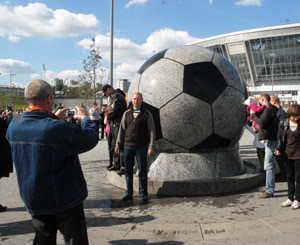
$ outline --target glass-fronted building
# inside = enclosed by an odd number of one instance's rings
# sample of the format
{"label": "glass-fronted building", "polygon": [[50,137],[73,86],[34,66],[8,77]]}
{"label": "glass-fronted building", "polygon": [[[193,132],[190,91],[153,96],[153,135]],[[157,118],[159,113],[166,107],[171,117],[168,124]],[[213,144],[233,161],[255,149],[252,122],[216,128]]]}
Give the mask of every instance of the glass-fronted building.
{"label": "glass-fronted building", "polygon": [[285,25],[261,28],[226,34],[204,39],[196,44],[212,49],[226,57],[237,69],[247,85],[249,93],[255,95],[266,93],[276,95],[282,98],[282,100],[296,101],[300,104],[300,23],[294,23]]}

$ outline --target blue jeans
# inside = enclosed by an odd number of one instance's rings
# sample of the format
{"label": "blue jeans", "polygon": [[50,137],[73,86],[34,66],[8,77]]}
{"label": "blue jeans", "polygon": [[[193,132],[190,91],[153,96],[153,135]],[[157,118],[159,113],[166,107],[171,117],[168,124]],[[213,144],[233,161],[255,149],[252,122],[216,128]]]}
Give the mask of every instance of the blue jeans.
{"label": "blue jeans", "polygon": [[125,162],[125,176],[127,188],[126,195],[133,195],[133,174],[134,160],[136,156],[139,172],[139,192],[140,196],[147,196],[148,192],[147,191],[147,173],[148,169],[147,160],[147,147],[139,146],[134,147],[124,146]]}
{"label": "blue jeans", "polygon": [[269,194],[273,194],[275,190],[275,165],[276,159],[274,153],[274,152],[277,146],[277,141],[274,141],[266,140],[265,145],[265,159],[266,177],[266,190]]}

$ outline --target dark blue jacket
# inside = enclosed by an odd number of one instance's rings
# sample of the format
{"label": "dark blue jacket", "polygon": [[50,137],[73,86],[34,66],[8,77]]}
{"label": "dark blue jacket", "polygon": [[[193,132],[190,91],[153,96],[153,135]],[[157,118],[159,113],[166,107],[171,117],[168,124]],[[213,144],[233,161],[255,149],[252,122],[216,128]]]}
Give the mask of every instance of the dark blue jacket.
{"label": "dark blue jacket", "polygon": [[281,106],[278,108],[277,114],[277,118],[278,116],[279,121],[283,121],[287,118],[287,114],[283,109]]}
{"label": "dark blue jacket", "polygon": [[13,121],[10,125],[7,132],[7,138],[11,145],[13,160],[16,170],[20,194],[27,208],[28,212],[32,215],[48,215],[60,213],[74,207],[83,201],[87,196],[87,188],[79,160],[78,155],[91,149],[97,145],[98,141],[98,132],[94,123],[87,117],[82,120],[82,130],[73,124],[55,118],[50,114],[39,111],[23,112],[22,118]]}

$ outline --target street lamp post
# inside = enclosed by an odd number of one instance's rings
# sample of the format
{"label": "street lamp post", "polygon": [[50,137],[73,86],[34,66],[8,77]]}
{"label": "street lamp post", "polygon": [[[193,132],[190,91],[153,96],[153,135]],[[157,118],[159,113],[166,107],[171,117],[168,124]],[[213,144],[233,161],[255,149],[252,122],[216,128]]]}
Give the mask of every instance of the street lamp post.
{"label": "street lamp post", "polygon": [[111,0],[111,17],[110,22],[111,20],[110,26],[111,24],[110,28],[111,26],[110,35],[111,33],[110,38],[110,84],[113,88],[113,16],[114,2],[115,1]]}
{"label": "street lamp post", "polygon": [[271,73],[272,88],[272,96],[274,96],[273,83],[274,78],[273,80],[274,74],[274,58],[276,57],[275,53],[269,54],[270,57],[272,57]]}
{"label": "street lamp post", "polygon": [[16,73],[12,73],[10,69],[10,96],[12,99],[11,85],[11,76],[16,75],[18,75]]}

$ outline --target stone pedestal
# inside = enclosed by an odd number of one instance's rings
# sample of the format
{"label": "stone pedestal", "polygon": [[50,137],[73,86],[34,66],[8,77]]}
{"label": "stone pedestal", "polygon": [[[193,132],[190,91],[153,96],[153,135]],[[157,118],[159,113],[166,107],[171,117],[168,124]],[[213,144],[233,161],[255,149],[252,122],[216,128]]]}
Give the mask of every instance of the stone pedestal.
{"label": "stone pedestal", "polygon": [[239,175],[244,174],[245,168],[239,154],[235,148],[226,148],[224,149],[214,149],[214,151],[206,153],[159,153],[153,156],[148,159],[149,165],[149,170],[148,177],[157,180],[210,180]]}

